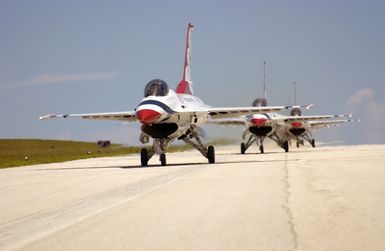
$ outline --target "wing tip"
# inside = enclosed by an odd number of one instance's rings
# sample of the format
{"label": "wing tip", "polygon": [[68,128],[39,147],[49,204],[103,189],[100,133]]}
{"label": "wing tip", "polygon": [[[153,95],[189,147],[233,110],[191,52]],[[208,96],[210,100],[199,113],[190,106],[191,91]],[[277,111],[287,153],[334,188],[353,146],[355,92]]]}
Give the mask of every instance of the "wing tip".
{"label": "wing tip", "polygon": [[306,105],[305,108],[307,110],[309,110],[312,106],[313,108],[314,104],[308,104],[310,105]]}
{"label": "wing tip", "polygon": [[45,115],[41,116],[40,115],[39,120],[43,120],[56,117],[58,115],[54,114],[49,114]]}

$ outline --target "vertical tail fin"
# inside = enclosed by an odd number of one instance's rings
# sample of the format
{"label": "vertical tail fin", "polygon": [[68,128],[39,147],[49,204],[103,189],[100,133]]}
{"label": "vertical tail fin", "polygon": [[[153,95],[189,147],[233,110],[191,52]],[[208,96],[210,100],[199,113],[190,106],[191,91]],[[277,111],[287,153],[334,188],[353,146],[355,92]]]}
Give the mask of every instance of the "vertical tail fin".
{"label": "vertical tail fin", "polygon": [[183,73],[183,78],[178,85],[176,91],[176,93],[189,94],[193,94],[191,75],[190,59],[191,55],[191,47],[190,49],[191,43],[191,31],[193,30],[193,26],[190,22],[188,25],[187,31],[186,44],[185,53]]}

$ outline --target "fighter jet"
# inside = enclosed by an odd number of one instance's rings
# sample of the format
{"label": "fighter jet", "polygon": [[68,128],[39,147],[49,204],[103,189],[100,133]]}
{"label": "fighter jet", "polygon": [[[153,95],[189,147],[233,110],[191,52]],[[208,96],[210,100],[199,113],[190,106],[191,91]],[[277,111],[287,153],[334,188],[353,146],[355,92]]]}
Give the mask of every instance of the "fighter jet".
{"label": "fighter jet", "polygon": [[208,118],[213,119],[219,119],[270,112],[275,112],[280,110],[293,108],[293,106],[235,107],[214,107],[207,105],[200,99],[193,94],[190,63],[191,53],[191,33],[193,30],[193,25],[189,23],[187,29],[186,46],[184,54],[184,59],[183,76],[175,91],[169,88],[168,84],[164,81],[160,79],[155,79],[148,82],[144,89],[144,97],[134,110],[118,112],[75,114],[61,114],[63,115],[50,114],[40,117],[40,119],[57,118],[68,118],[79,117],[85,119],[108,120],[118,120],[128,122],[140,121],[141,125],[141,132],[139,139],[143,144],[149,142],[151,137],[153,141],[151,149],[142,148],[140,157],[142,166],[147,166],[149,161],[155,154],[159,154],[160,162],[162,166],[166,166],[166,152],[171,142],[177,139],[190,144],[200,152],[203,156],[207,158],[209,163],[215,163],[215,151],[213,146],[206,146],[202,141],[202,127]]}
{"label": "fighter jet", "polygon": [[[351,118],[351,114],[303,116],[300,108],[310,109],[313,105],[313,104],[301,106],[296,105],[296,100],[294,105],[290,112],[290,116],[288,116],[276,113],[263,113],[244,116],[236,118],[231,118],[216,120],[210,120],[210,123],[226,125],[227,124],[244,125],[246,128],[242,135],[244,142],[240,145],[240,151],[243,155],[251,145],[255,143],[259,146],[260,153],[264,153],[264,141],[267,137],[274,141],[287,152],[289,151],[289,145],[292,139],[297,141],[297,146],[305,140],[315,147],[315,140],[312,135],[312,130],[317,128],[328,127],[346,122],[357,121],[353,119],[349,119],[327,120],[333,118],[342,118],[347,117]],[[266,62],[264,62],[264,68],[263,97],[255,99],[252,103],[252,107],[267,107],[266,74]]]}
{"label": "fighter jet", "polygon": [[[296,107],[291,109],[289,117],[284,118],[285,125],[279,127],[275,135],[272,135],[272,139],[275,141],[287,152],[289,151],[289,145],[292,140],[296,142],[296,146],[304,145],[304,141],[307,141],[312,147],[316,147],[314,136],[313,138],[312,132],[316,129],[337,126],[347,122],[352,122],[359,121],[359,119],[353,119],[351,114],[325,115],[303,116],[300,108]],[[296,86],[296,82],[294,82],[294,106],[297,102]]]}

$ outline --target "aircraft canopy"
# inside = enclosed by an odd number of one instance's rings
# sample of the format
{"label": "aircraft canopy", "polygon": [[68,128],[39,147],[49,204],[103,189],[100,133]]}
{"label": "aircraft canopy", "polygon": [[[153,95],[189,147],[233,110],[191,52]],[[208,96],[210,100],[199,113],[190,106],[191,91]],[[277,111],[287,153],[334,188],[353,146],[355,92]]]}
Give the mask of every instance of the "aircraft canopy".
{"label": "aircraft canopy", "polygon": [[169,88],[166,82],[162,80],[158,79],[154,79],[147,83],[147,84],[145,87],[144,93],[144,97],[153,96],[165,96],[168,94],[169,90]]}

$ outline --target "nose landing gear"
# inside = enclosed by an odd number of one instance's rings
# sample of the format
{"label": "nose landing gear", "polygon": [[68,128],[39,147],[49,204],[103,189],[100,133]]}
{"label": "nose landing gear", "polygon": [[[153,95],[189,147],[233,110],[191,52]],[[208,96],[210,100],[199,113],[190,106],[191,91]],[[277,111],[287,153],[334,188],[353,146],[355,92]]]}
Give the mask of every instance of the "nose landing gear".
{"label": "nose landing gear", "polygon": [[209,147],[208,145],[207,151],[207,155],[208,161],[210,164],[215,163],[215,151],[214,147],[210,145]]}

